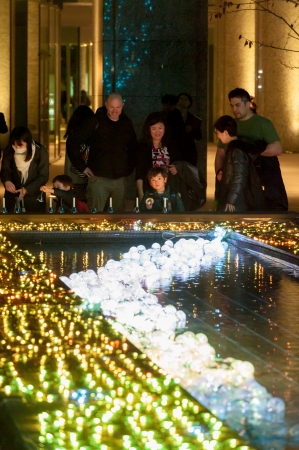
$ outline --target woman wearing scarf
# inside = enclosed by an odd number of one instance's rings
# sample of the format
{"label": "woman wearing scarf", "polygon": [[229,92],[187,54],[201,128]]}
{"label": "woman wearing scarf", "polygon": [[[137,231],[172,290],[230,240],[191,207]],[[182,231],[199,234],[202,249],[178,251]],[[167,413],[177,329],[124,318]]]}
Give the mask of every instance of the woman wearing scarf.
{"label": "woman wearing scarf", "polygon": [[2,163],[1,176],[1,180],[5,188],[5,204],[6,208],[9,213],[13,212],[18,204],[24,212],[45,212],[46,208],[46,203],[40,197],[40,187],[47,183],[49,176],[49,158],[48,153],[45,147],[32,139],[31,132],[25,127],[20,126],[14,128],[11,133],[9,143],[4,152]]}

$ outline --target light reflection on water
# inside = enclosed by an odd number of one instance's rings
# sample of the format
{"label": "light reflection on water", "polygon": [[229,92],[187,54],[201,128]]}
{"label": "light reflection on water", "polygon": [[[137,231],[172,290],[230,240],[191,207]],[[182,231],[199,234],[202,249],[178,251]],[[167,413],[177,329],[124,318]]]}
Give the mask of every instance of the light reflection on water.
{"label": "light reflection on water", "polygon": [[[255,376],[258,382],[265,386],[272,395],[283,398],[286,403],[286,419],[289,425],[299,423],[299,287],[298,272],[267,259],[262,259],[230,246],[223,260],[201,267],[198,273],[188,276],[176,276],[170,284],[157,285],[150,290],[157,295],[162,302],[171,303],[188,313],[188,329],[207,334],[209,341],[220,357],[224,358],[228,356],[252,362],[256,370]],[[128,250],[136,242],[118,243],[114,245],[106,243],[97,244],[96,248],[90,245],[54,246],[56,245],[28,248],[36,257],[59,276],[91,268],[95,270],[111,259],[118,260],[123,252]],[[152,243],[144,243],[148,248]]]}

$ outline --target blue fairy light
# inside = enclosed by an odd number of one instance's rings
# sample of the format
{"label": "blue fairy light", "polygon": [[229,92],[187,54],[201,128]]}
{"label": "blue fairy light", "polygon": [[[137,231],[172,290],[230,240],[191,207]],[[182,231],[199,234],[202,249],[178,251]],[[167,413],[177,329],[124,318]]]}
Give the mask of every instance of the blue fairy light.
{"label": "blue fairy light", "polygon": [[[104,71],[103,78],[104,92],[109,93],[113,90],[115,81],[115,89],[121,91],[131,76],[135,74],[136,70],[144,55],[148,55],[148,50],[140,49],[136,55],[136,43],[139,39],[136,27],[134,23],[130,23],[123,27],[118,24],[122,14],[122,9],[125,9],[126,5],[125,0],[106,0],[104,3],[104,30],[103,34],[104,42]],[[123,50],[125,54],[129,53],[122,62],[121,66],[118,64],[119,56],[115,48],[118,42],[125,42]],[[145,42],[150,25],[149,20],[141,25],[142,37],[141,41]],[[112,65],[113,52],[116,59],[116,78],[113,82],[113,74]],[[152,11],[152,0],[144,0],[144,6],[146,11]],[[114,15],[114,2],[116,1],[117,12]]]}

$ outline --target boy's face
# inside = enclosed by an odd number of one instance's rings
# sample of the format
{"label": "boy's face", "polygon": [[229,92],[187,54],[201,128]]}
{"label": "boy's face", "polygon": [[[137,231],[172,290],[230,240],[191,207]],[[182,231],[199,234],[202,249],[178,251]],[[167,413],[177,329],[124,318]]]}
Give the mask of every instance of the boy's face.
{"label": "boy's face", "polygon": [[150,181],[151,188],[152,187],[159,192],[159,191],[163,191],[167,182],[167,177],[164,178],[162,175],[163,174],[159,174],[151,178]]}
{"label": "boy's face", "polygon": [[59,182],[60,181],[56,181],[53,183],[53,187],[58,189],[68,191],[70,188],[70,186],[64,186],[63,183]]}
{"label": "boy's face", "polygon": [[231,141],[231,137],[225,129],[223,132],[221,132],[218,130],[216,130],[217,137],[220,139],[223,144],[227,144]]}

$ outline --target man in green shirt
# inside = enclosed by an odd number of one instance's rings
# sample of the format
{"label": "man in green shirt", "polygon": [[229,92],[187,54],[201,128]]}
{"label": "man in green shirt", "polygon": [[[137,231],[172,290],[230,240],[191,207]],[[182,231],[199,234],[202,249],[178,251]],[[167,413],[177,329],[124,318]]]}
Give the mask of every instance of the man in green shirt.
{"label": "man in green shirt", "polygon": [[[261,155],[255,159],[255,164],[261,176],[261,181],[264,189],[266,209],[279,211],[288,209],[288,203],[287,196],[281,174],[279,162],[277,157],[282,153],[282,146],[277,133],[271,121],[263,117],[253,113],[250,107],[250,96],[248,92],[240,87],[230,91],[228,96],[233,114],[236,120],[238,137],[252,140],[259,143],[263,142],[262,151]],[[225,154],[225,147],[219,140],[215,161],[215,171],[217,175],[222,170]]]}

